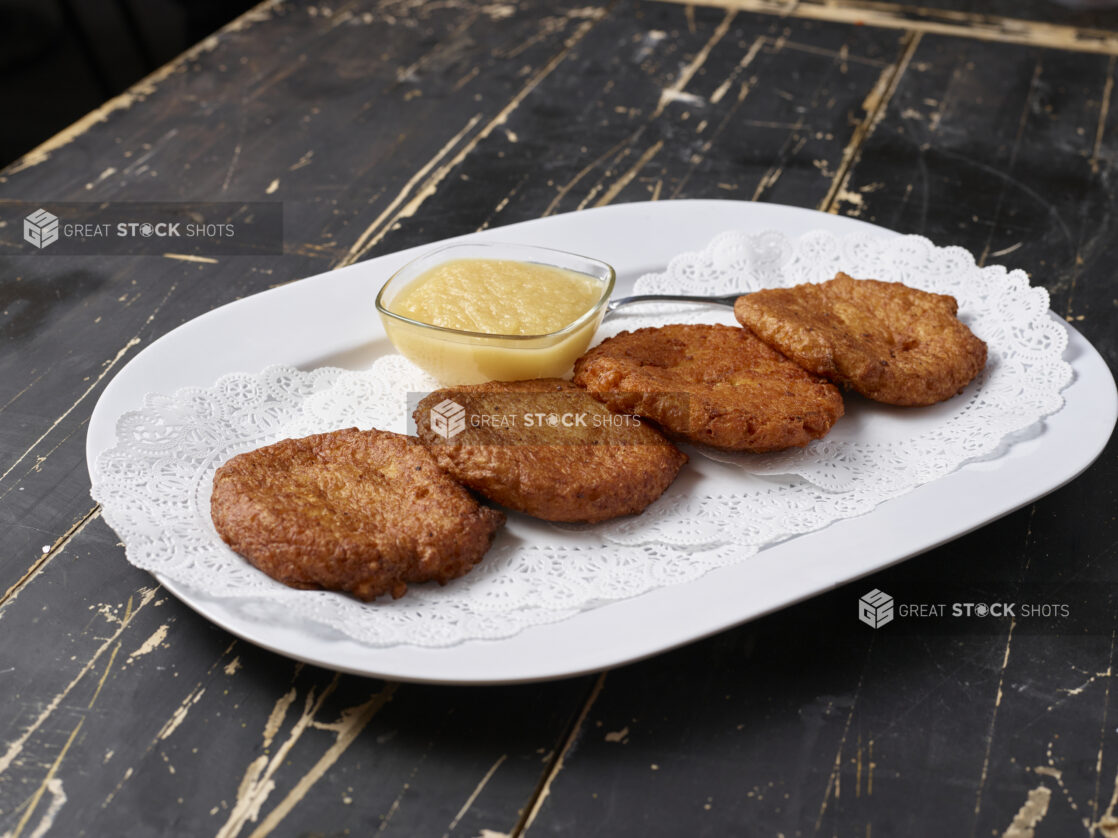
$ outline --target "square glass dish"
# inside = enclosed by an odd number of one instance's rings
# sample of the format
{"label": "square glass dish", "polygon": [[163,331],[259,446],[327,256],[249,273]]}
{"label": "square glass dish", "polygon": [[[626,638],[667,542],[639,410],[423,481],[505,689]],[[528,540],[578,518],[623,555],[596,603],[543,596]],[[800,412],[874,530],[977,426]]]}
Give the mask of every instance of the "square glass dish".
{"label": "square glass dish", "polygon": [[[525,245],[488,243],[453,245],[429,252],[406,264],[388,279],[376,298],[376,307],[389,338],[399,352],[444,384],[472,384],[495,380],[511,381],[564,376],[578,357],[586,351],[604,315],[616,278],[614,268],[600,260],[553,249]],[[431,269],[454,260],[496,260],[538,265],[573,272],[594,281],[597,293],[592,302],[564,326],[544,334],[511,334],[471,331],[426,323],[393,309],[402,292]],[[510,307],[540,308],[549,304],[546,298],[509,300]]]}

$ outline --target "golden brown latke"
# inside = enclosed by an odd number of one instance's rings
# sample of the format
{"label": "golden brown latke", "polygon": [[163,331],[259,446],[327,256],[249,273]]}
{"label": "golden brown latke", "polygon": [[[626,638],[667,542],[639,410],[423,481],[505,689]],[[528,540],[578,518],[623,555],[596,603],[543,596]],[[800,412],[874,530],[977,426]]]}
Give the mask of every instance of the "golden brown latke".
{"label": "golden brown latke", "polygon": [[[413,415],[420,438],[443,467],[458,480],[497,503],[546,520],[568,522],[595,522],[642,511],[668,487],[688,458],[651,426],[632,416],[616,415],[571,382],[553,379],[512,382],[493,382],[442,389],[422,399]],[[448,399],[464,408],[465,429],[444,437],[432,430],[431,411]]]}
{"label": "golden brown latke", "polygon": [[929,405],[946,399],[961,391],[985,366],[987,345],[958,320],[956,298],[912,289],[900,283],[852,278],[841,272],[828,282],[753,292],[736,300],[735,317],[759,338],[811,372],[847,386],[872,399],[890,404],[912,406]]}
{"label": "golden brown latke", "polygon": [[389,592],[395,599],[405,593],[408,584],[435,580],[441,584],[465,574],[483,557],[504,517],[503,513],[482,506],[439,468],[433,457],[417,440],[391,432],[348,429],[296,439],[289,439],[233,457],[216,471],[210,512],[217,531],[230,547],[270,576],[295,588],[341,590],[367,601]]}
{"label": "golden brown latke", "polygon": [[599,344],[576,361],[574,380],[614,410],[630,412],[650,418],[675,435],[724,449],[755,452],[768,452],[802,445],[825,435],[844,410],[841,396],[834,386],[806,372],[743,329],[720,325],[670,325],[621,333]]}

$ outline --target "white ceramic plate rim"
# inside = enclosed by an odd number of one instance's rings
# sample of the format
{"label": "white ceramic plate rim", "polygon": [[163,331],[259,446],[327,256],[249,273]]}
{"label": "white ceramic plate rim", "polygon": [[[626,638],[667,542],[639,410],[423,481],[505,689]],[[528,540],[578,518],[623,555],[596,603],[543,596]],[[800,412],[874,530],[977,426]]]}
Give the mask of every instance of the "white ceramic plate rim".
{"label": "white ceramic plate rim", "polygon": [[[968,467],[884,504],[872,512],[765,549],[760,554],[691,582],[615,602],[556,623],[529,628],[508,639],[470,641],[447,648],[371,647],[312,625],[276,626],[254,617],[249,603],[209,597],[156,575],[169,591],[206,618],[248,641],[297,659],[353,673],[418,682],[465,684],[511,683],[574,676],[647,657],[785,607],[935,547],[1013,511],[1071,480],[1099,456],[1118,416],[1118,393],[1106,363],[1078,332],[1070,327],[1068,356],[1077,378],[1065,391],[1066,408],[1048,419],[1040,436],[1018,445],[992,465]],[[398,267],[429,248],[464,241],[504,241],[560,248],[601,258],[616,267],[619,296],[643,273],[662,270],[677,253],[702,249],[718,232],[775,230],[793,236],[818,228],[840,235],[865,230],[889,237],[897,234],[854,219],[779,205],[704,200],[625,204],[529,221],[405,250],[277,288],[223,306],[182,325],[145,348],[113,378],[96,404],[87,433],[87,464],[115,443],[115,423],[124,411],[137,408],[146,393],[209,385],[226,372],[255,372],[271,364],[291,364],[304,369],[330,365],[359,369],[390,348],[371,304],[381,285]],[[306,311],[331,311],[330,321],[306,322]]]}

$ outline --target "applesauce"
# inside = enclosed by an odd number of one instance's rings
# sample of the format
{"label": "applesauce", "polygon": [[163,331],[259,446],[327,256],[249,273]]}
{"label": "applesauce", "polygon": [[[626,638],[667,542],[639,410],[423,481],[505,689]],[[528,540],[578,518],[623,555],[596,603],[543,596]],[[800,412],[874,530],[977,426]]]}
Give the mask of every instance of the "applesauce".
{"label": "applesauce", "polygon": [[546,335],[566,327],[592,308],[601,296],[601,283],[594,278],[574,271],[548,265],[503,259],[460,258],[441,263],[427,270],[401,291],[392,304],[392,311],[413,320],[445,328],[496,335]]}
{"label": "applesauce", "polygon": [[587,348],[603,316],[615,278],[613,269],[604,262],[560,251],[522,245],[471,244],[450,246],[414,260],[391,277],[377,297],[377,307],[389,338],[400,353],[445,384],[465,384],[563,376]]}

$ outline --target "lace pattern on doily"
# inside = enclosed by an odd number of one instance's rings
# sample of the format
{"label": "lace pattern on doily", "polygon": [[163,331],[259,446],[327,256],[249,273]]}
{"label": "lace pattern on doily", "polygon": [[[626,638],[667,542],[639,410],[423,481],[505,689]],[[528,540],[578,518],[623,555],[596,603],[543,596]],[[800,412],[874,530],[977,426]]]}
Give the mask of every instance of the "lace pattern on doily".
{"label": "lace pattern on doily", "polygon": [[[990,346],[988,370],[962,395],[941,405],[915,411],[848,399],[848,413],[827,438],[800,450],[750,457],[688,447],[692,461],[669,490],[641,515],[590,526],[549,525],[514,513],[479,567],[445,587],[414,585],[403,599],[366,605],[342,594],[291,590],[258,572],[222,544],[209,519],[209,497],[214,470],[232,455],[286,438],[351,426],[407,431],[406,394],[434,390],[435,382],[400,356],[383,356],[367,371],[273,367],[258,374],[227,374],[212,387],[146,397],[142,407],[119,418],[116,447],[102,453],[95,466],[92,491],[108,523],[119,533],[131,563],[210,596],[236,598],[245,611],[306,627],[330,629],[371,646],[446,646],[467,640],[510,636],[529,626],[555,621],[606,603],[690,580],[754,554],[762,547],[870,511],[880,503],[976,460],[994,456],[1063,404],[1060,392],[1072,375],[1062,356],[1067,332],[1048,315],[1046,291],[1030,287],[1023,272],[977,267],[969,253],[958,248],[937,248],[924,238],[810,233],[794,239],[775,233],[719,235],[704,251],[679,255],[663,273],[640,277],[634,293],[716,294],[829,279],[839,268],[853,275],[892,280],[957,297],[962,317]],[[636,308],[608,321],[601,334],[672,322],[734,322],[729,309],[661,304]]]}

